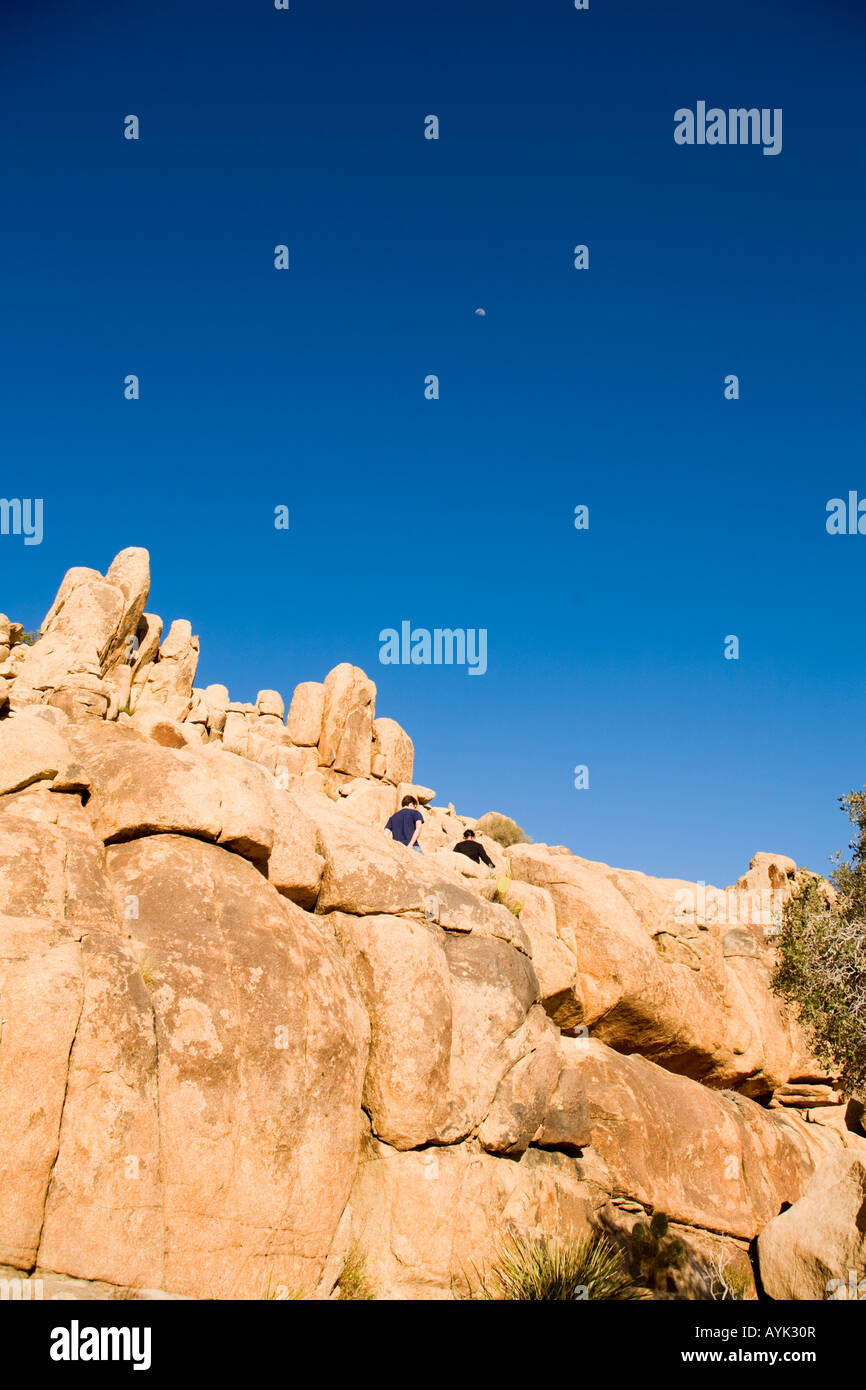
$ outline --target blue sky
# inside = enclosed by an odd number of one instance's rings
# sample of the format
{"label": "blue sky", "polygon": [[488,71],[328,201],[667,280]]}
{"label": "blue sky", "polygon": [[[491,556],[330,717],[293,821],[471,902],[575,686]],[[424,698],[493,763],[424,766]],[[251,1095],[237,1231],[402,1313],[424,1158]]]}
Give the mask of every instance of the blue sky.
{"label": "blue sky", "polygon": [[[0,609],[35,628],[69,565],[105,567],[120,547],[145,544],[152,554],[151,612],[190,618],[203,643],[198,683],[226,682],[235,699],[317,678],[342,659],[363,666],[379,684],[378,712],[398,718],[416,741],[416,776],[467,813],[509,812],[536,838],[652,873],[732,883],[757,848],[783,851],[818,869],[849,837],[835,798],[864,781],[864,536],[827,536],[826,501],[866,487],[863,349],[864,118],[861,99],[866,13],[855,0],[734,0],[722,7],[591,0],[587,13],[557,3],[332,4],[300,0],[278,13],[268,0],[5,4],[0,19],[3,313],[0,343],[2,496],[44,498],[44,543],[0,536]],[[674,111],[698,103],[784,109],[783,152],[674,145]],[[378,633],[407,619],[418,627],[486,628],[489,670],[380,665]],[[123,400],[126,374],[141,377],[141,400]],[[572,268],[575,244],[590,246],[589,272]],[[123,140],[123,118],[139,115],[141,140]],[[274,270],[273,248],[290,246],[291,270]],[[590,530],[574,531],[576,504],[590,506]],[[726,374],[740,376],[740,400],[723,399]],[[424,140],[424,116],[439,115],[440,140]],[[273,529],[276,505],[290,507],[290,531]],[[589,766],[589,790],[573,789],[574,765]],[[740,637],[740,660],[723,659],[726,635]],[[424,400],[427,374],[440,376],[440,400]]]}

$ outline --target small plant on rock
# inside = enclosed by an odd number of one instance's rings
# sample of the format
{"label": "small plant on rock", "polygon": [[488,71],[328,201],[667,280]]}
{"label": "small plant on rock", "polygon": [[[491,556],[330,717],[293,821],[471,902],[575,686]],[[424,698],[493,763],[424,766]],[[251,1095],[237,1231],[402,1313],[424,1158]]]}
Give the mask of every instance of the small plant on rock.
{"label": "small plant on rock", "polygon": [[519,917],[524,904],[510,896],[511,878],[501,877],[497,880],[497,885],[492,901],[505,906],[515,917]]}
{"label": "small plant on rock", "polygon": [[374,1301],[377,1297],[376,1287],[370,1278],[367,1270],[365,1257],[359,1246],[355,1245],[350,1249],[336,1286],[338,1301]]}
{"label": "small plant on rock", "polygon": [[142,980],[149,994],[153,994],[159,983],[157,964],[154,958],[149,953],[144,955],[140,963],[139,968]]}

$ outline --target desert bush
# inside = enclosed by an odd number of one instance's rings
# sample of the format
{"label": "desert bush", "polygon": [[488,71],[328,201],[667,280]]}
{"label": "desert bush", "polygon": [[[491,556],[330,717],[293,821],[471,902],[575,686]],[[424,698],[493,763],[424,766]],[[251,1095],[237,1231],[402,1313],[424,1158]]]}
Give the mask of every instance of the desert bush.
{"label": "desert bush", "polygon": [[581,1240],[561,1240],[550,1236],[534,1237],[510,1234],[501,1244],[488,1270],[473,1287],[470,1281],[470,1297],[489,1301],[512,1300],[544,1301],[585,1300],[625,1301],[641,1298],[642,1292],[627,1272],[622,1254],[606,1236],[595,1233]]}
{"label": "desert bush", "polygon": [[831,879],[836,892],[835,902],[819,876],[801,871],[795,896],[784,905],[781,930],[775,938],[777,961],[773,976],[774,989],[792,1006],[820,1063],[840,1075],[844,1089],[850,1093],[866,1089],[866,792],[851,792],[840,800],[857,831],[849,846],[854,855],[847,861],[837,854]]}
{"label": "desert bush", "polygon": [[336,1286],[338,1300],[347,1301],[374,1301],[377,1297],[377,1289],[367,1273],[365,1257],[359,1246],[355,1245],[350,1249]]}
{"label": "desert bush", "polygon": [[748,1299],[749,1281],[746,1274],[730,1265],[726,1260],[723,1252],[719,1251],[704,1265],[704,1278],[710,1299],[716,1301],[738,1301]]}
{"label": "desert bush", "polygon": [[519,825],[511,818],[496,812],[488,812],[476,822],[475,829],[477,834],[485,834],[505,848],[521,843],[529,843],[530,839]]}

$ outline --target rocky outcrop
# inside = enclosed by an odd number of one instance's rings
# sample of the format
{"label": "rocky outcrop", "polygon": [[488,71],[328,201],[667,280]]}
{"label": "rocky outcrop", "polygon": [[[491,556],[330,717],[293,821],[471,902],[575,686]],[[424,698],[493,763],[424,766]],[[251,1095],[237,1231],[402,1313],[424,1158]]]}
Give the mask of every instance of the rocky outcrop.
{"label": "rocky outcrop", "polygon": [[[150,832],[103,849],[76,797],[77,808],[6,804],[0,813],[0,978],[4,1019],[0,1060],[0,1176],[8,1196],[0,1226],[0,1263],[27,1270],[37,1267],[112,1284],[212,1297],[264,1297],[271,1280],[294,1287],[316,1284],[354,1176],[369,1026],[354,982],[328,925],[289,902],[243,856],[186,834]],[[46,790],[42,798],[74,800]],[[42,821],[54,812],[63,824]]]}
{"label": "rocky outcrop", "polygon": [[146,550],[131,548],[118,554],[104,578],[98,571],[77,567],[68,571],[42,625],[38,642],[10,652],[9,675],[14,681],[14,695],[9,695],[13,706],[43,702],[58,707],[74,719],[106,718],[111,705],[111,692],[104,679],[121,662],[126,661],[134,645],[149,587],[149,562]]}
{"label": "rocky outcrop", "polygon": [[[562,1039],[556,1063],[539,1063],[537,1077],[559,1074],[551,1095],[538,1109],[538,1081],[527,1097],[519,1097],[520,1063],[509,1072],[489,1116],[511,1115],[516,1129],[524,1118],[530,1131],[540,1112],[545,1116],[529,1142],[489,1146],[468,1138],[443,1147],[415,1146],[408,1152],[371,1134],[366,1140],[350,1204],[353,1238],[363,1241],[380,1285],[393,1296],[444,1297],[454,1281],[460,1287],[493,1253],[505,1226],[531,1231],[552,1230],[582,1236],[597,1228],[626,1233],[645,1212],[665,1210],[699,1268],[716,1248],[742,1255],[757,1232],[787,1203],[798,1201],[817,1165],[836,1150],[835,1138],[800,1123],[789,1124],[745,1098],[721,1095],[642,1059],[625,1057],[592,1039]],[[508,1164],[495,1155],[510,1153]]]}
{"label": "rocky outcrop", "polygon": [[866,1163],[863,1156],[848,1152],[833,1155],[819,1167],[798,1201],[765,1225],[757,1241],[762,1285],[771,1298],[782,1300],[807,1300],[861,1301],[866,1295]]}
{"label": "rocky outcrop", "polygon": [[359,668],[343,663],[329,673],[324,682],[322,729],[319,740],[319,761],[322,766],[353,777],[369,777],[371,773],[373,742],[373,722],[375,703],[375,686]]}
{"label": "rocky outcrop", "polygon": [[372,767],[373,775],[379,775],[396,786],[413,781],[414,749],[411,739],[396,721],[386,718],[378,718],[373,721],[373,764],[382,759],[381,765]]}
{"label": "rocky outcrop", "polygon": [[[487,1260],[506,1229],[584,1234],[598,1225],[622,1231],[652,1210],[665,1210],[697,1263],[720,1250],[743,1260],[758,1235],[763,1285],[773,1297],[810,1297],[831,1264],[862,1258],[862,1112],[807,1055],[797,1029],[769,988],[776,907],[797,885],[797,867],[780,855],[757,855],[737,887],[723,890],[616,869],[546,845],[501,845],[479,832],[494,870],[452,852],[471,820],[414,780],[413,742],[395,721],[376,715],[376,685],[348,663],[285,696],[269,688],[242,703],[223,685],[195,686],[199,642],[188,622],[149,615],[147,553],[130,548],[100,572],[70,570],[32,646],[19,625],[0,617],[0,1270],[34,1271],[93,1296],[261,1298],[279,1288],[327,1298],[351,1246],[361,1247],[382,1296],[444,1298]],[[423,805],[422,855],[384,836],[384,821],[410,792]]]}
{"label": "rocky outcrop", "polygon": [[132,683],[132,709],[137,714],[155,706],[168,718],[182,720],[192,711],[192,694],[199,653],[198,637],[193,636],[190,623],[185,620],[174,620],[154,659]]}
{"label": "rocky outcrop", "polygon": [[543,1145],[554,1139],[583,1150],[582,1170],[602,1191],[626,1194],[648,1208],[663,1210],[676,1222],[750,1240],[786,1204],[802,1193],[818,1162],[835,1149],[834,1139],[778,1112],[769,1111],[736,1093],[720,1093],[659,1067],[636,1055],[626,1057],[591,1038],[562,1041],[566,1057],[558,1090],[550,1109],[550,1121],[539,1137]]}
{"label": "rocky outcrop", "polygon": [[322,730],[325,690],[324,684],[317,682],[302,682],[295,689],[290,706],[287,726],[289,735],[293,744],[304,747],[317,747],[322,736]]}
{"label": "rocky outcrop", "polygon": [[581,1025],[617,1049],[644,1054],[668,1068],[717,1087],[737,1086],[752,1095],[768,1094],[788,1079],[794,1046],[790,1020],[769,989],[769,962],[761,926],[741,925],[736,903],[715,889],[703,890],[704,902],[696,885],[616,869],[537,845],[517,845],[508,852],[517,899],[523,881],[547,892],[554,918],[544,900],[530,899],[530,916],[550,977],[545,996],[551,1016],[567,1030]]}

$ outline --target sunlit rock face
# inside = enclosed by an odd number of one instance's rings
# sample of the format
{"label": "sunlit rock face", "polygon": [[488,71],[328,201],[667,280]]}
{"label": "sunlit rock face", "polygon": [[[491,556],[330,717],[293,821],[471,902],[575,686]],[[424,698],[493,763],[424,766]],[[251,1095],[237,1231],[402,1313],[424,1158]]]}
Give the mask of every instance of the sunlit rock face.
{"label": "sunlit rock face", "polygon": [[[806,1052],[799,1032],[770,987],[773,921],[796,886],[796,865],[784,856],[760,852],[734,888],[725,890],[594,864],[557,845],[501,845],[479,833],[493,869],[452,851],[472,822],[415,780],[413,741],[393,719],[377,714],[375,683],[347,662],[285,694],[269,689],[243,703],[221,685],[195,686],[199,642],[188,622],[148,614],[148,554],[130,547],[101,572],[70,569],[34,643],[0,614],[0,1274],[35,1274],[84,1296],[231,1298],[330,1296],[349,1250],[359,1248],[381,1297],[446,1298],[489,1259],[506,1231],[572,1233],[627,1228],[648,1211],[664,1210],[696,1259],[716,1249],[742,1257],[757,1235],[778,1290],[811,1288],[827,1254],[812,1238],[819,1213],[835,1249],[850,1253],[866,1148],[846,1099]],[[406,793],[417,796],[424,818],[420,855],[385,836],[384,825]]]}

